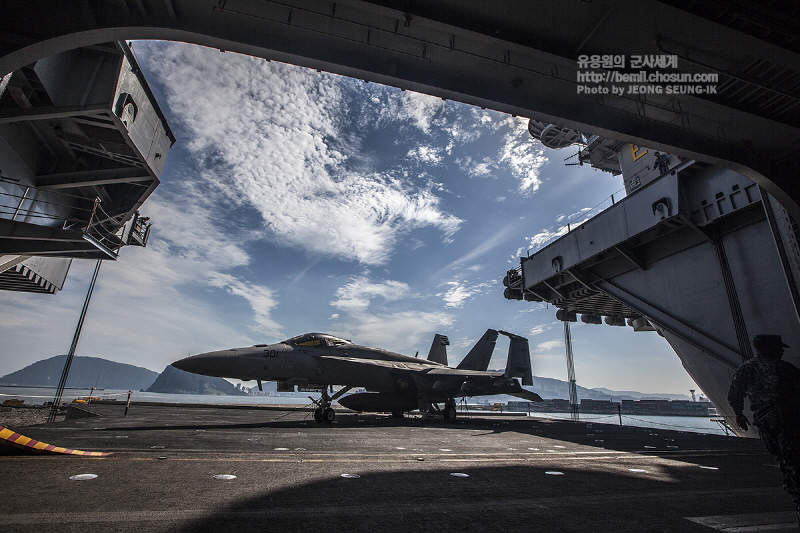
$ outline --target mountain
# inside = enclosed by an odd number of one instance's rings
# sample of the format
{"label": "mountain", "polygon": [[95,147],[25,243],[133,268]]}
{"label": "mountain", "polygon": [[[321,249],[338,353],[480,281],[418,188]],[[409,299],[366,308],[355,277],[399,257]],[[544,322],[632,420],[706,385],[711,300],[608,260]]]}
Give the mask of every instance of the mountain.
{"label": "mountain", "polygon": [[[612,399],[616,401],[622,400],[657,399],[686,400],[690,399],[688,395],[660,393],[656,394],[644,393],[633,391],[618,391],[602,388],[589,389],[578,385],[577,390],[578,400],[583,399]],[[534,376],[533,387],[525,387],[529,390],[535,392],[545,399],[569,399],[569,383],[565,381],[553,378],[549,378]]]}
{"label": "mountain", "polygon": [[[659,399],[682,400],[690,400],[691,396],[684,394],[662,393],[644,393],[633,391],[616,391],[603,388],[595,388],[594,390],[615,398],[623,397],[625,399],[634,399],[638,400],[643,399]],[[703,395],[701,393],[697,395]]]}
{"label": "mountain", "polygon": [[[159,373],[143,368],[128,364],[115,362],[100,358],[94,357],[75,356],[72,362],[66,386],[71,387],[89,388],[94,387],[109,389],[136,390],[145,389],[151,385],[157,377]],[[0,378],[0,385],[47,386],[58,386],[67,356],[61,355],[36,362],[20,370],[7,375]]]}
{"label": "mountain", "polygon": [[230,395],[247,395],[247,393],[240,390],[223,378],[203,376],[180,370],[170,365],[158,376],[146,392],[185,394]]}

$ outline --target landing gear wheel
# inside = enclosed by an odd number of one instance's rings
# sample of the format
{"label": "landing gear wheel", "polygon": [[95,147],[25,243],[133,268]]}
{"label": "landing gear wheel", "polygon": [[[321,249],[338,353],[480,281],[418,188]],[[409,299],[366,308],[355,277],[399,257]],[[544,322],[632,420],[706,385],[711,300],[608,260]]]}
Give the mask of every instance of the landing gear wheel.
{"label": "landing gear wheel", "polygon": [[445,421],[453,421],[456,419],[457,411],[455,404],[447,403],[443,411],[443,416]]}
{"label": "landing gear wheel", "polygon": [[335,411],[331,408],[327,408],[323,410],[322,415],[322,422],[330,424],[334,420],[335,416]]}
{"label": "landing gear wheel", "polygon": [[395,410],[397,411],[392,411],[392,418],[403,419],[404,417],[404,412],[400,410]]}
{"label": "landing gear wheel", "polygon": [[318,407],[314,411],[314,420],[320,424],[323,420],[322,416],[323,412],[323,409]]}

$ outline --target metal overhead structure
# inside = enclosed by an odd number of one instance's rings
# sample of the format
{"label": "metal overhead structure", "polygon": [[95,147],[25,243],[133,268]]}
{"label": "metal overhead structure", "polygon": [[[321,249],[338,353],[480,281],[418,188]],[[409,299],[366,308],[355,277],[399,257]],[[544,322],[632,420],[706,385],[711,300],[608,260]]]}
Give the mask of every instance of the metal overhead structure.
{"label": "metal overhead structure", "polygon": [[[0,24],[0,77],[35,61],[77,47],[127,39],[179,40],[338,73],[472,104],[654,149],[734,170],[757,182],[786,207],[795,219],[800,219],[800,180],[796,179],[800,145],[800,42],[797,4],[788,0],[746,2],[739,0],[570,0],[559,2],[520,0],[475,1],[457,0],[344,0],[340,1],[184,0],[60,0],[0,1],[4,16]],[[718,74],[717,94],[579,94],[577,56],[582,55],[675,55],[679,72]]]}
{"label": "metal overhead structure", "polygon": [[[509,270],[503,280],[506,299],[548,303],[557,307],[556,318],[564,322],[568,362],[570,368],[569,322],[575,322],[579,313],[584,324],[630,325],[634,331],[657,331],[672,346],[686,370],[733,428],[735,416],[726,400],[732,374],[739,364],[753,356],[749,336],[763,332],[779,332],[789,345],[800,344],[800,229],[787,210],[762,188],[741,174],[715,166],[611,139],[593,139],[581,134],[576,155],[580,162],[606,172],[622,175],[627,196],[597,212],[564,222],[550,242],[520,258],[520,268]],[[548,136],[548,128],[535,126],[529,129],[533,136]],[[784,359],[797,364],[797,353],[788,353]],[[565,133],[550,137],[558,142],[571,137]],[[737,428],[736,434],[755,436]]]}
{"label": "metal overhead structure", "polygon": [[120,232],[125,223],[138,224],[136,245],[146,240],[147,220],[138,219],[137,210],[156,187],[169,149],[174,139],[127,45],[123,43],[105,43],[66,51],[39,60],[5,75],[0,95],[0,254],[9,255],[100,259],[114,259],[120,247],[130,242],[131,232],[123,236]]}
{"label": "metal overhead structure", "polygon": [[72,259],[116,259],[122,245],[146,245],[151,223],[137,211],[159,184],[159,177],[174,138],[126,42],[109,42],[65,51],[36,61],[3,76],[0,86],[0,290],[54,293],[62,288]]}

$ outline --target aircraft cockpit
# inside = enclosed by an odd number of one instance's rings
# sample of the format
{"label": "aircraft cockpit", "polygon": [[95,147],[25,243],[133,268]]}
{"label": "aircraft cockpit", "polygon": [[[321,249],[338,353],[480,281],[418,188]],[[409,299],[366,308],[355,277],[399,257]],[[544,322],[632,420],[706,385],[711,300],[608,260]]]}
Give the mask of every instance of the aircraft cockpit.
{"label": "aircraft cockpit", "polygon": [[352,341],[333,336],[328,334],[318,333],[307,333],[282,341],[282,344],[287,344],[293,346],[340,346],[350,344],[352,344]]}

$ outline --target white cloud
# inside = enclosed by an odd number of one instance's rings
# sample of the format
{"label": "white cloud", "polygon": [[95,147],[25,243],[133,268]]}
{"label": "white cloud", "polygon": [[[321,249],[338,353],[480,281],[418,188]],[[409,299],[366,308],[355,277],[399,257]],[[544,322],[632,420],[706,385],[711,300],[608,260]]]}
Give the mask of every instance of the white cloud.
{"label": "white cloud", "polygon": [[518,189],[522,194],[532,194],[538,190],[542,182],[539,174],[542,167],[548,160],[543,147],[540,143],[534,141],[527,132],[527,124],[521,118],[514,121],[515,127],[505,136],[504,145],[501,150],[500,161],[507,163],[512,172],[519,182]]}
{"label": "white cloud", "polygon": [[[269,316],[277,302],[272,288],[246,281],[225,272],[231,269],[248,265],[251,259],[243,247],[255,235],[239,228],[223,226],[217,223],[215,213],[226,209],[224,205],[209,205],[214,199],[188,187],[175,194],[163,193],[149,200],[144,209],[155,223],[146,249],[126,249],[119,261],[105,265],[100,277],[102,291],[98,294],[100,302],[92,302],[106,310],[118,325],[106,326],[101,334],[109,345],[126,336],[125,331],[130,323],[147,332],[139,337],[147,343],[149,338],[170,339],[166,342],[204,349],[251,341],[242,330],[234,331],[221,323],[217,309],[182,289],[199,285],[211,290],[220,289],[244,299],[252,310],[253,321],[240,324],[258,334],[257,340],[282,336],[282,327]],[[126,301],[122,309],[114,302]]]}
{"label": "white cloud", "polygon": [[[467,253],[453,261],[449,264],[436,272],[435,277],[437,277],[448,271],[459,267],[463,267],[469,263],[477,259],[495,248],[504,244],[516,230],[516,229],[522,222],[518,221],[499,229],[493,234],[482,239],[480,244]],[[475,265],[473,265],[465,268],[470,268]]]}
{"label": "white cloud", "polygon": [[445,293],[440,293],[436,295],[443,298],[446,307],[453,308],[457,308],[462,307],[468,298],[472,295],[472,291],[457,281],[447,282],[450,287]]}
{"label": "white cloud", "polygon": [[566,224],[554,230],[550,229],[542,231],[530,238],[529,245],[531,249],[536,250],[555,238],[565,235],[568,231]]}
{"label": "white cloud", "polygon": [[425,246],[425,245],[424,241],[414,238],[412,238],[408,240],[407,245],[409,249],[414,250]]}
{"label": "white cloud", "polygon": [[449,314],[438,312],[408,310],[388,313],[364,313],[358,316],[343,320],[337,325],[347,337],[360,344],[388,349],[409,355],[413,355],[412,351],[418,350],[429,347],[434,333],[444,330],[452,325],[454,318]]}
{"label": "white cloud", "polygon": [[464,306],[471,296],[480,292],[487,287],[492,285],[488,283],[482,283],[471,286],[466,285],[463,281],[450,281],[445,283],[450,287],[445,292],[436,294],[437,297],[441,297],[445,303],[445,307],[450,308],[459,308]]}
{"label": "white cloud", "polygon": [[[438,228],[446,239],[459,229],[461,220],[439,209],[440,201],[427,184],[419,185],[400,177],[356,169],[358,141],[340,125],[341,110],[348,102],[338,78],[299,67],[232,54],[222,54],[209,49],[178,43],[150,45],[147,63],[157,74],[166,94],[169,107],[186,135],[185,145],[205,171],[200,176],[209,187],[226,193],[229,201],[254,208],[262,215],[264,236],[286,246],[299,248],[315,255],[323,255],[375,265],[387,262],[400,236],[413,229],[431,226]],[[406,117],[424,131],[430,131],[432,117],[442,102],[427,96],[407,92],[398,97]],[[436,152],[420,151],[419,156],[436,159]]]}
{"label": "white cloud", "polygon": [[374,282],[364,276],[353,279],[347,284],[336,291],[336,295],[339,299],[330,303],[335,307],[352,314],[366,311],[373,298],[380,297],[385,301],[394,301],[409,296],[409,287],[406,283],[390,280],[379,282]]}
{"label": "white cloud", "polygon": [[270,313],[277,304],[274,291],[267,287],[245,282],[231,275],[216,272],[211,274],[209,281],[210,286],[224,289],[231,294],[242,297],[249,303],[254,314],[254,320],[258,324],[260,332],[271,337],[283,337],[282,327],[270,317]]}
{"label": "white cloud", "polygon": [[444,106],[445,102],[439,98],[411,91],[403,91],[400,99],[400,103],[405,116],[409,118],[413,124],[423,132],[429,134],[435,119],[438,113]]}
{"label": "white cloud", "polygon": [[531,328],[528,332],[527,336],[535,336],[543,333],[552,329],[561,322],[551,322],[553,323],[541,324],[537,325]]}
{"label": "white cloud", "polygon": [[564,348],[564,340],[550,340],[552,341],[547,341],[537,344],[531,351],[532,353],[539,354],[552,354],[553,351],[559,348]]}
{"label": "white cloud", "polygon": [[429,311],[417,309],[406,309],[407,305],[406,299],[414,298],[407,284],[392,280],[374,281],[365,276],[355,277],[336,291],[337,299],[330,304],[341,311],[332,317],[337,321],[334,325],[341,334],[357,343],[394,350],[406,353],[419,348],[432,333],[450,326],[454,320],[451,315],[438,311]]}
{"label": "white cloud", "polygon": [[[175,195],[160,189],[141,210],[155,222],[146,248],[129,247],[124,249],[118,262],[103,262],[77,351],[78,355],[102,357],[160,371],[178,358],[194,353],[260,341],[262,334],[274,335],[281,328],[268,317],[273,301],[270,288],[244,282],[223,272],[228,269],[247,265],[250,259],[243,246],[251,236],[248,232],[218,224],[215,210],[208,207],[209,196],[188,185]],[[3,322],[0,327],[12,326],[14,334],[4,338],[3,348],[10,353],[22,353],[46,357],[66,352],[94,263],[89,261],[74,261],[64,289],[58,296],[32,299],[29,295],[21,295],[18,301],[5,295],[0,302],[0,317],[23,317],[19,324]],[[204,292],[219,288],[246,299],[255,312],[253,321],[244,320],[240,327],[231,327],[221,315],[221,310],[203,300]],[[46,321],[50,334],[42,337],[37,331]],[[246,327],[259,334],[253,338],[246,334]],[[26,347],[35,338],[35,346]],[[225,305],[236,305],[226,300]]]}
{"label": "white cloud", "polygon": [[[557,223],[566,223],[554,229],[552,227],[541,231],[530,238],[528,248],[534,251],[543,247],[551,241],[568,233],[573,228],[578,226],[590,218],[589,213],[594,208],[583,208],[569,215],[560,215],[556,220]],[[520,256],[526,249],[521,247],[517,252],[516,256]]]}
{"label": "white cloud", "polygon": [[468,176],[478,178],[487,178],[494,177],[493,172],[497,170],[497,166],[492,161],[487,158],[485,158],[480,162],[468,155],[466,156],[456,158],[455,161],[461,171],[465,172]]}
{"label": "white cloud", "polygon": [[427,165],[438,165],[442,163],[443,157],[440,149],[430,146],[421,145],[412,149],[407,153],[407,157]]}

